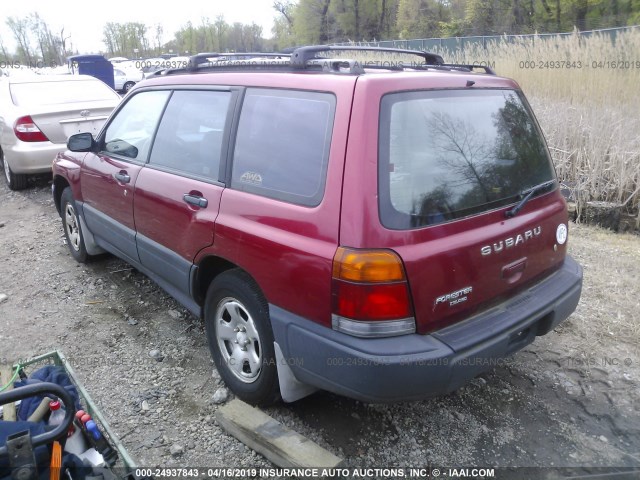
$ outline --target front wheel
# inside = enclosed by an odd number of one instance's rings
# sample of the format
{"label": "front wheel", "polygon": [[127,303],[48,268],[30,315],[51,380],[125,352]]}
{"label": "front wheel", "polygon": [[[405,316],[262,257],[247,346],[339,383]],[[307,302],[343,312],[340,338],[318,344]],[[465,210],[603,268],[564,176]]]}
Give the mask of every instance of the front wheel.
{"label": "front wheel", "polygon": [[71,187],[64,188],[61,198],[61,213],[65,236],[70,252],[76,261],[80,263],[87,263],[89,256],[85,247],[83,234],[77,208],[72,194]]}
{"label": "front wheel", "polygon": [[130,82],[126,82],[123,87],[123,91],[126,93],[130,92],[129,91],[135,84],[134,82],[128,81]]}
{"label": "front wheel", "polygon": [[210,350],[218,371],[223,380],[238,397],[249,403],[257,405],[267,405],[279,400],[279,388],[275,356],[273,335],[270,322],[267,302],[253,279],[242,270],[234,269],[218,275],[209,287],[205,304],[205,326]]}

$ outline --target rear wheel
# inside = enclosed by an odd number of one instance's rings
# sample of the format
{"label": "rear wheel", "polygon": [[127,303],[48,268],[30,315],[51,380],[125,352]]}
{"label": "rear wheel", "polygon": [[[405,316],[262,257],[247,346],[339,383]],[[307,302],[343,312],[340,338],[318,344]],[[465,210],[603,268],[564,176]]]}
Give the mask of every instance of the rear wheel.
{"label": "rear wheel", "polygon": [[0,163],[2,164],[2,168],[4,172],[5,178],[10,189],[15,191],[25,189],[27,186],[27,175],[23,174],[17,174],[12,171],[7,161],[5,161],[4,156],[2,150],[0,150]]}
{"label": "rear wheel", "polygon": [[224,381],[239,398],[252,404],[265,405],[273,403],[279,399],[279,388],[274,348],[274,341],[269,316],[267,303],[256,283],[247,273],[237,268],[218,275],[211,284],[208,290],[205,306],[205,325],[210,350],[218,371]]}
{"label": "rear wheel", "polygon": [[126,82],[123,87],[123,90],[126,94],[135,84],[134,82],[128,81],[130,82]]}
{"label": "rear wheel", "polygon": [[65,236],[70,252],[76,261],[82,263],[86,263],[89,258],[84,243],[84,239],[76,205],[73,199],[71,188],[67,186],[64,190],[61,197],[61,213]]}

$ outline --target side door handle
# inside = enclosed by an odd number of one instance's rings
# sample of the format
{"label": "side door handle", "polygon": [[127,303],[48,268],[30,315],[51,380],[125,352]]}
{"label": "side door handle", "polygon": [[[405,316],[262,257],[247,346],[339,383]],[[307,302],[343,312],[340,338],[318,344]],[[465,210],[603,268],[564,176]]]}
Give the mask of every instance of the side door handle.
{"label": "side door handle", "polygon": [[128,175],[126,171],[123,170],[115,174],[113,174],[113,178],[118,181],[122,183],[128,184],[129,183],[131,179],[129,175]]}
{"label": "side door handle", "polygon": [[184,194],[183,199],[186,203],[203,208],[206,208],[208,205],[208,201],[205,197],[189,194]]}

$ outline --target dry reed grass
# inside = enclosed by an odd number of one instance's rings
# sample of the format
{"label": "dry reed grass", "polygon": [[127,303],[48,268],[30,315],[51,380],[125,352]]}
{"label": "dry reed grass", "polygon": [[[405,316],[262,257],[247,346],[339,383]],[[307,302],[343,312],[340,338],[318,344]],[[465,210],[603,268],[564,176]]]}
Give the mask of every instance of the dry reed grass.
{"label": "dry reed grass", "polygon": [[616,234],[595,226],[573,224],[570,229],[569,252],[584,267],[584,280],[582,296],[578,309],[561,328],[567,328],[574,333],[575,348],[580,351],[591,352],[595,345],[615,345],[611,347],[610,355],[615,356],[624,350],[620,344],[625,343],[636,355],[640,355],[640,325],[637,321],[637,316],[640,309],[640,239],[637,235],[625,234]]}
{"label": "dry reed grass", "polygon": [[[464,50],[452,52],[445,49],[435,52],[442,55],[447,63],[493,65],[497,74],[515,79],[520,85],[530,101],[547,139],[560,180],[570,189],[580,213],[586,202],[595,200],[623,204],[629,212],[638,212],[640,208],[640,61],[640,28],[618,34],[614,43],[608,35],[594,34],[588,37],[575,33],[569,36],[540,37],[512,42],[489,42],[486,48],[479,44],[467,46]],[[360,53],[356,56],[363,61],[381,60],[380,54]],[[393,56],[394,61],[415,61],[415,57]],[[559,63],[565,61],[564,68],[555,68]]]}
{"label": "dry reed grass", "polygon": [[[514,43],[490,42],[486,49],[478,45],[455,53],[441,51],[446,60],[458,63],[494,62],[497,74],[515,79],[521,86],[530,100],[547,139],[559,177],[571,189],[580,210],[590,199],[623,204],[631,211],[638,211],[640,203],[640,97],[640,29],[618,34],[614,43],[608,35],[595,34],[589,37],[581,37],[577,33],[566,37],[550,37],[521,40]],[[563,61],[571,68],[550,68]]]}

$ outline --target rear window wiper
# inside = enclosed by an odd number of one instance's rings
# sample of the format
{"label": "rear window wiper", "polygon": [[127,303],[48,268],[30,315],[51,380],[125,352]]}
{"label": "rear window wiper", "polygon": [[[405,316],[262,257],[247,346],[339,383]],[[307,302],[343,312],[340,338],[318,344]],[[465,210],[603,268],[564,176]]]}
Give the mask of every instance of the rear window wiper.
{"label": "rear window wiper", "polygon": [[514,217],[535,194],[547,188],[553,184],[557,181],[555,179],[542,183],[538,185],[522,191],[519,196],[525,195],[516,206],[509,210],[505,211],[505,215],[508,219]]}

